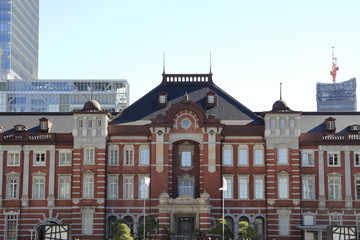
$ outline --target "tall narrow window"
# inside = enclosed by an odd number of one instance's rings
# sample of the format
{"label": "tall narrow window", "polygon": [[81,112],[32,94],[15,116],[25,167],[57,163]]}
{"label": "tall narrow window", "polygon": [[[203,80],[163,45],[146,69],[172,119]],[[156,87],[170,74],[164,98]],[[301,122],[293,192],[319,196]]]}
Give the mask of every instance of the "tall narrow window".
{"label": "tall narrow window", "polygon": [[259,177],[261,176],[254,176],[254,198],[257,199],[264,199],[264,178],[263,176]]}
{"label": "tall narrow window", "polygon": [[95,210],[94,208],[90,208],[86,207],[82,209],[82,230],[84,235],[89,235],[93,234],[94,216]]}
{"label": "tall narrow window", "polygon": [[356,199],[359,200],[360,200],[360,178],[358,175],[356,178],[355,176],[355,180],[356,194]]}
{"label": "tall narrow window", "polygon": [[7,199],[18,199],[19,197],[19,179],[20,175],[18,174],[8,174],[7,177]]}
{"label": "tall narrow window", "polygon": [[223,165],[228,166],[233,165],[232,147],[231,145],[230,145],[225,145],[223,148]]}
{"label": "tall narrow window", "polygon": [[281,199],[288,199],[289,197],[289,179],[288,175],[282,174],[278,176],[278,198]]}
{"label": "tall narrow window", "polygon": [[264,165],[264,153],[262,149],[255,149],[254,152],[254,165],[256,166],[260,165]]}
{"label": "tall narrow window", "polygon": [[59,156],[59,166],[71,166],[71,153],[61,153],[60,151]]}
{"label": "tall narrow window", "polygon": [[354,153],[354,165],[358,167],[359,165],[360,167],[360,153]]}
{"label": "tall narrow window", "polygon": [[124,165],[134,165],[134,147],[131,145],[126,145],[124,148]]}
{"label": "tall narrow window", "polygon": [[9,154],[8,152],[8,156],[7,165],[10,166],[20,166],[20,153],[16,152],[18,153],[14,153],[10,152]]}
{"label": "tall narrow window", "polygon": [[186,195],[194,198],[195,193],[194,190],[194,180],[192,179],[180,179],[179,184],[179,196]]}
{"label": "tall narrow window", "polygon": [[140,165],[149,165],[150,163],[150,155],[149,150],[147,146],[141,146],[140,149]]}
{"label": "tall narrow window", "polygon": [[279,234],[285,236],[285,235],[289,235],[290,231],[290,217],[289,210],[281,210],[279,214]]}
{"label": "tall narrow window", "polygon": [[224,178],[226,182],[226,190],[224,190],[224,198],[227,199],[233,199],[233,177],[231,176],[225,176]]}
{"label": "tall narrow window", "polygon": [[95,164],[95,149],[93,148],[85,148],[85,153],[84,164]]}
{"label": "tall narrow window", "polygon": [[314,178],[313,176],[303,176],[302,179],[302,198],[305,200],[309,200],[314,199],[315,192],[314,185],[315,185]]}
{"label": "tall narrow window", "polygon": [[238,165],[242,166],[246,166],[249,165],[248,156],[248,149],[244,147],[240,147],[242,148],[239,148],[238,153]]}
{"label": "tall narrow window", "polygon": [[286,148],[278,148],[278,164],[288,164],[288,149]]}
{"label": "tall narrow window", "polygon": [[94,173],[90,172],[86,172],[83,176],[83,197],[86,198],[94,198]]}
{"label": "tall narrow window", "polygon": [[111,199],[117,199],[118,197],[118,176],[116,175],[109,175],[108,178],[108,198]]}
{"label": "tall narrow window", "polygon": [[126,199],[133,199],[134,197],[134,175],[130,175],[128,176],[124,176],[123,181],[124,186],[123,187],[123,198]]}
{"label": "tall narrow window", "polygon": [[249,190],[248,187],[249,181],[247,176],[243,176],[245,177],[240,177],[238,178],[239,188],[239,199],[247,199],[249,198],[248,194]]}
{"label": "tall narrow window", "polygon": [[149,198],[149,183],[146,183],[146,179],[149,179],[149,177],[144,175],[141,175],[140,177],[139,186],[140,184],[139,189],[140,192],[139,197],[143,199],[145,198]]}
{"label": "tall narrow window", "polygon": [[32,199],[45,199],[45,176],[41,175],[41,176],[36,175],[34,176],[33,177],[33,184]]}
{"label": "tall narrow window", "polygon": [[64,176],[59,176],[59,189],[58,187],[59,193],[59,199],[70,199],[71,197],[71,176],[67,175],[62,175]]}
{"label": "tall narrow window", "polygon": [[181,166],[184,167],[191,167],[192,165],[192,153],[189,151],[182,151],[181,154]]}
{"label": "tall narrow window", "polygon": [[328,180],[329,190],[329,199],[332,200],[340,200],[341,198],[341,181],[340,177],[334,176],[330,176]]}
{"label": "tall narrow window", "polygon": [[119,163],[119,157],[118,159],[119,153],[117,149],[109,149],[109,153],[108,164],[111,165],[118,165]]}
{"label": "tall narrow window", "polygon": [[83,121],[84,120],[80,119],[76,122],[78,123],[78,128],[83,128]]}
{"label": "tall narrow window", "polygon": [[16,240],[17,238],[17,234],[18,230],[17,228],[18,224],[17,222],[18,218],[17,215],[13,214],[8,214],[10,215],[6,215],[6,222],[5,227],[6,225],[5,235],[6,233],[5,239],[10,240]]}

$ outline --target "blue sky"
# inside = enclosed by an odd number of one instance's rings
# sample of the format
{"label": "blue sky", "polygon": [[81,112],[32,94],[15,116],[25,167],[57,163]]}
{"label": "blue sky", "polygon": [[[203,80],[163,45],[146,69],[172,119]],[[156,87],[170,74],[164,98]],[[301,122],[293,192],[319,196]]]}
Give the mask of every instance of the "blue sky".
{"label": "blue sky", "polygon": [[278,0],[236,0],[230,1],[196,0],[102,0],[64,0],[58,1],[40,0],[39,79],[128,79],[130,86],[130,103],[134,102],[153,88],[160,84],[163,64],[163,52],[166,53],[166,73],[208,73],[211,51],[213,79],[216,84],[251,110],[256,111],[268,111],[279,97],[279,82],[283,87],[283,98],[294,111],[316,111],[316,82],[331,82],[332,46],[335,46],[335,52],[340,70],[337,78],[338,82],[347,80],[354,77],[360,78],[360,1],[356,0],[304,0],[300,1]]}

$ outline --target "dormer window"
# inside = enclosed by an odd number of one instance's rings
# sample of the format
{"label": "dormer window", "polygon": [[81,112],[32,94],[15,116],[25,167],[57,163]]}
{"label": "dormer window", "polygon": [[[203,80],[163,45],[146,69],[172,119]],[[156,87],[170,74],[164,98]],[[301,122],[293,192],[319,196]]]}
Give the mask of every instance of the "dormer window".
{"label": "dormer window", "polygon": [[158,95],[157,106],[160,108],[166,106],[167,102],[167,93],[165,92],[160,92]]}
{"label": "dormer window", "polygon": [[352,125],[351,125],[348,127],[350,132],[359,133],[360,131],[360,125],[356,124]]}
{"label": "dormer window", "polygon": [[207,93],[206,100],[206,106],[208,107],[212,107],[216,106],[217,98],[215,93],[211,91]]}
{"label": "dormer window", "polygon": [[44,118],[39,119],[39,123],[40,131],[43,132],[50,132],[51,126],[52,126],[52,122],[50,122],[47,118],[43,117]]}
{"label": "dormer window", "polygon": [[329,118],[327,118],[324,122],[324,127],[325,131],[330,132],[335,132],[336,129],[335,124],[335,120],[337,120],[331,117]]}
{"label": "dormer window", "polygon": [[14,131],[17,132],[24,132],[28,130],[28,127],[24,125],[19,124],[14,126]]}

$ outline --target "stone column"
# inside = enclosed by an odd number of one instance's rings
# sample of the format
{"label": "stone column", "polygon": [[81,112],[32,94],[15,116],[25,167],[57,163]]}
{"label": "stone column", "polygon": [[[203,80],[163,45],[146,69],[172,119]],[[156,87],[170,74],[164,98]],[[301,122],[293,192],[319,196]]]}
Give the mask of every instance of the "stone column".
{"label": "stone column", "polygon": [[55,150],[51,150],[50,152],[49,167],[49,181],[48,192],[49,190],[48,197],[48,207],[52,207],[54,206],[55,194],[54,195],[55,187]]}
{"label": "stone column", "polygon": [[324,207],[326,206],[325,189],[325,185],[324,166],[324,152],[322,151],[318,151],[318,162],[319,166],[318,170],[319,184],[318,182],[319,190],[319,207],[323,208]]}
{"label": "stone column", "polygon": [[350,155],[350,151],[345,151],[345,189],[345,204],[347,208],[351,208],[352,206],[352,197],[351,192],[352,188],[351,179],[351,170]]}
{"label": "stone column", "polygon": [[29,177],[29,170],[30,158],[29,160],[30,151],[28,150],[24,150],[23,153],[24,153],[23,170],[23,179],[22,194],[23,194],[21,198],[22,206],[24,207],[28,207],[29,195],[29,182],[31,181]]}

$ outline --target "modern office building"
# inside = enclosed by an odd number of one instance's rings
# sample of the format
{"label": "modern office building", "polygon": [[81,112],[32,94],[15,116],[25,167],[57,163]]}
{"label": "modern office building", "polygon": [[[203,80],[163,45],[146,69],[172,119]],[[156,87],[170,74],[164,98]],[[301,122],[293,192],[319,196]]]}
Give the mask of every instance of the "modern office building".
{"label": "modern office building", "polygon": [[39,0],[0,0],[0,73],[1,79],[38,79],[38,55],[39,33]]}
{"label": "modern office building", "polygon": [[62,80],[33,80],[17,79],[15,80],[4,80],[0,81],[0,112],[68,112],[82,109],[84,102],[92,99],[98,101],[101,105],[104,111],[113,112],[120,112],[129,105],[129,85],[127,80],[121,79],[108,80],[90,79],[74,80],[70,79]]}
{"label": "modern office building", "polygon": [[316,88],[317,96],[316,94],[317,102],[317,111],[322,112],[352,112],[357,111],[356,83],[356,77],[344,82],[324,83],[317,83]]}
{"label": "modern office building", "polygon": [[[85,102],[80,111],[56,113],[22,113],[0,112],[0,238],[9,240],[50,239],[69,233],[74,240],[106,239],[110,236],[112,224],[118,219],[123,219],[135,236],[141,228],[145,216],[152,215],[160,222],[160,228],[150,234],[152,239],[166,238],[166,230],[172,231],[174,239],[190,239],[194,232],[207,234],[223,216],[237,240],[238,221],[248,221],[262,240],[296,240],[355,239],[360,221],[360,112],[302,112],[293,110],[282,100],[268,102],[270,111],[253,112],[214,84],[212,74],[163,74],[162,82],[119,114],[111,114],[102,110],[102,106],[94,100]],[[150,179],[149,188],[143,185]]]}

